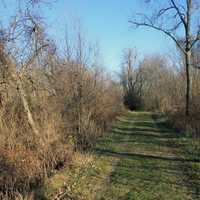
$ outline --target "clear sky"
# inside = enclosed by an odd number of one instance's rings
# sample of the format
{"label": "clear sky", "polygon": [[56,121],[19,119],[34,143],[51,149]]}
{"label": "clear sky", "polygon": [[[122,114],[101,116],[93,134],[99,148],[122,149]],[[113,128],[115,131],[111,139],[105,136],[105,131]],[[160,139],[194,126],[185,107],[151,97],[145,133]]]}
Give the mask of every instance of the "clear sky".
{"label": "clear sky", "polygon": [[[79,19],[83,27],[86,38],[92,41],[96,41],[100,44],[100,48],[103,59],[102,61],[106,67],[114,71],[118,69],[121,61],[122,49],[130,47],[136,47],[139,53],[142,55],[157,53],[165,53],[171,48],[172,44],[166,37],[161,34],[151,30],[143,29],[133,30],[128,22],[133,12],[147,12],[141,0],[57,0],[52,5],[40,10],[41,14],[45,17],[46,24],[48,25],[50,34],[59,44],[62,44],[66,28],[66,24],[72,24]],[[1,5],[0,12],[0,17],[1,21],[6,19],[4,18],[12,15],[12,10],[15,6],[15,0],[4,0],[5,5]]]}

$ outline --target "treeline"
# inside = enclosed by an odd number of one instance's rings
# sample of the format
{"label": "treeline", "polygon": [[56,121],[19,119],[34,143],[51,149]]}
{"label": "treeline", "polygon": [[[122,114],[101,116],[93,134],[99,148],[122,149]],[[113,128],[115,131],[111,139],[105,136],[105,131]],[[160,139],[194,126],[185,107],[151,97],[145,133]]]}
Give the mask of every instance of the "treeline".
{"label": "treeline", "polygon": [[93,147],[97,138],[108,128],[110,123],[122,109],[121,92],[119,84],[112,80],[98,62],[98,56],[96,47],[88,42],[83,36],[80,30],[73,35],[73,42],[66,36],[65,45],[62,50],[58,49],[53,40],[49,38],[41,21],[40,17],[34,15],[31,9],[35,1],[28,1],[11,22],[9,26],[0,30],[0,107],[0,199],[15,199],[19,198],[29,191],[33,187],[42,183],[45,177],[51,174],[52,169],[57,169],[69,163],[73,158],[73,151],[86,151]]}
{"label": "treeline", "polygon": [[[199,92],[200,72],[200,28],[199,24],[200,14],[199,16],[200,6],[199,1],[193,0],[184,0],[180,2],[175,0],[157,1],[144,1],[144,5],[150,11],[137,14],[135,13],[129,21],[133,28],[144,28],[156,31],[164,35],[176,45],[176,51],[174,51],[173,59],[168,59],[161,56],[155,56],[148,58],[146,58],[140,63],[135,75],[129,61],[126,67],[127,84],[124,85],[126,97],[125,101],[130,106],[128,97],[130,96],[127,91],[131,91],[135,98],[136,103],[142,104],[146,109],[157,110],[166,113],[169,117],[169,119],[177,129],[187,131],[195,137],[200,136],[200,120],[199,116],[200,110],[200,96]],[[126,58],[130,53],[130,51],[126,53]],[[178,55],[179,59],[174,59]]]}
{"label": "treeline", "polygon": [[170,122],[178,131],[187,132],[195,138],[200,138],[200,92],[200,74],[199,65],[200,63],[199,48],[198,44],[192,53],[192,60],[194,67],[190,69],[191,89],[190,112],[189,116],[185,115],[185,97],[186,79],[184,58],[180,52],[180,54],[174,53],[173,57],[158,55],[147,56],[142,60],[139,61],[136,50],[130,49],[125,50],[124,55],[121,73],[120,74],[121,80],[124,90],[124,102],[127,107],[132,110],[142,109],[151,111],[155,111],[163,113],[167,115]]}

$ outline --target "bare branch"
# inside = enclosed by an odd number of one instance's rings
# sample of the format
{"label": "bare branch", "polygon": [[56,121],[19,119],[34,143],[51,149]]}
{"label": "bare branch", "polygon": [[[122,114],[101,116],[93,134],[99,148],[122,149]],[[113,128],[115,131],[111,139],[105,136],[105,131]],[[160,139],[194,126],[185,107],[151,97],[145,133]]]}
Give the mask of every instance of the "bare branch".
{"label": "bare branch", "polygon": [[197,32],[196,37],[193,41],[191,45],[191,49],[199,40],[200,42],[200,27],[199,30]]}
{"label": "bare branch", "polygon": [[176,4],[174,0],[170,0],[174,8],[177,12],[178,15],[185,27],[187,26],[186,20],[185,19],[185,15],[182,13],[181,12],[177,5]]}
{"label": "bare branch", "polygon": [[166,30],[161,27],[157,26],[152,23],[149,24],[145,22],[141,23],[140,22],[132,21],[130,19],[129,23],[130,23],[137,26],[137,27],[142,26],[151,28],[162,32],[172,39],[180,49],[183,53],[186,53],[185,49],[184,49],[176,38],[172,33],[167,30]]}
{"label": "bare branch", "polygon": [[25,65],[23,65],[23,69],[26,69],[27,67],[27,66],[31,65],[34,60],[44,48],[50,46],[47,44],[45,44],[43,45],[37,49],[35,51],[33,56],[27,61]]}
{"label": "bare branch", "polygon": [[157,16],[158,17],[162,16],[164,14],[172,9],[174,9],[174,7],[173,6],[169,6],[171,7],[161,9],[158,13]]}

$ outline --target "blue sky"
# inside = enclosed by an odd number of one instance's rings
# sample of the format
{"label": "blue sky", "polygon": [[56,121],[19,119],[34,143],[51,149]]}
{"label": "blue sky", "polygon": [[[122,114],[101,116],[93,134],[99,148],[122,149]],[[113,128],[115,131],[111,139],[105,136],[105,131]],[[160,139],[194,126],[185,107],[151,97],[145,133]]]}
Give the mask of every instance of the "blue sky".
{"label": "blue sky", "polygon": [[[145,12],[145,8],[141,0],[57,0],[51,6],[47,6],[39,11],[44,17],[49,30],[50,35],[56,40],[58,44],[62,44],[66,28],[66,24],[72,24],[77,21],[80,20],[82,26],[86,37],[88,40],[99,43],[101,52],[103,58],[102,63],[112,71],[116,71],[120,65],[122,52],[123,48],[136,47],[140,55],[143,55],[157,53],[166,53],[172,46],[172,42],[161,34],[151,30],[143,29],[138,29],[136,30],[131,28],[128,22],[133,12]],[[0,17],[1,21],[6,19],[8,15],[11,16],[15,7],[15,0],[6,0],[4,6],[1,5],[0,12]]]}

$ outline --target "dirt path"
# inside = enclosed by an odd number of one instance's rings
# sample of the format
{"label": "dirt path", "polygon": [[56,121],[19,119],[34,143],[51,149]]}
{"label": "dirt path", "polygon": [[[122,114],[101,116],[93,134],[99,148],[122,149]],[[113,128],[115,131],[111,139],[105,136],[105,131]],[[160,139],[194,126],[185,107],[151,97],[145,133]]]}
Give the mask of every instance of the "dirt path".
{"label": "dirt path", "polygon": [[95,200],[176,200],[195,200],[200,199],[200,184],[195,175],[199,175],[200,171],[195,171],[194,177],[188,176],[188,172],[190,164],[200,165],[198,161],[186,158],[183,149],[180,147],[178,135],[171,130],[154,121],[151,113],[138,113],[129,113],[125,116],[119,119],[118,123],[114,127],[111,135],[101,139],[98,144],[96,150],[97,154],[102,158],[109,160],[111,161],[105,164],[109,165],[112,169],[107,176],[102,187],[97,193]]}

